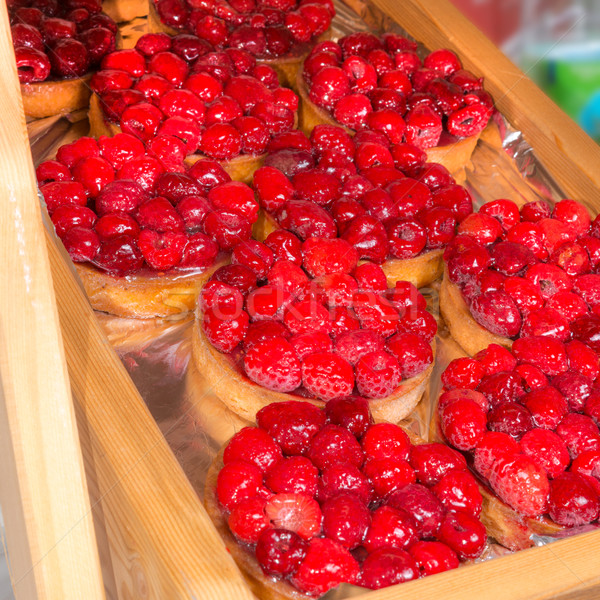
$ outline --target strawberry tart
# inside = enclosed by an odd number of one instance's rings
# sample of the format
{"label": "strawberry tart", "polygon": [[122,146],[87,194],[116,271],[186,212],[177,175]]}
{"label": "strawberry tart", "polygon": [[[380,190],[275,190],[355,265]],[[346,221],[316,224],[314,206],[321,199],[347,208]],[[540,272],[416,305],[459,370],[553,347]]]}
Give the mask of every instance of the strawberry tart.
{"label": "strawberry tart", "polygon": [[511,351],[494,343],[472,358],[464,357],[453,360],[441,376],[444,392],[438,400],[438,427],[445,440],[466,455],[469,463],[488,488],[484,495],[484,512],[489,533],[503,545],[514,550],[532,545],[531,534],[554,534],[562,529],[596,523],[600,515],[600,396],[598,389],[599,362],[597,352],[577,339],[565,342],[546,336],[523,336],[514,341]]}
{"label": "strawberry tart", "polygon": [[433,367],[433,345],[438,323],[426,309],[424,299],[411,283],[399,282],[389,290],[382,268],[369,262],[359,266],[357,251],[346,240],[310,238],[303,243],[292,232],[279,230],[273,233],[262,243],[255,241],[244,242],[233,249],[232,264],[216,271],[200,293],[198,314],[193,333],[193,356],[197,366],[216,395],[237,414],[251,421],[259,410],[272,402],[301,397],[320,406],[330,400],[355,394],[369,399],[370,408],[376,418],[396,422],[410,414],[421,398]]}
{"label": "strawberry tart", "polygon": [[149,28],[151,32],[165,32],[172,35],[184,32],[195,34],[217,49],[230,48],[249,52],[263,65],[272,67],[277,73],[283,85],[294,88],[296,81],[296,74],[314,41],[327,36],[335,11],[332,0],[266,0],[258,3],[253,0],[229,0],[217,3],[199,2],[192,0],[149,0]]}
{"label": "strawberry tart", "polygon": [[62,3],[55,0],[36,2],[25,0],[16,0],[8,3],[12,37],[25,113],[29,117],[40,118],[74,111],[88,106],[90,95],[89,85],[92,71],[96,70],[105,55],[114,50],[117,27],[114,21],[103,13],[100,0],[72,0]]}
{"label": "strawberry tart", "polygon": [[83,137],[58,149],[56,159],[40,163],[36,172],[39,186],[57,233],[74,262],[93,307],[118,316],[144,318],[177,314],[193,310],[200,288],[215,269],[227,262],[232,247],[250,238],[252,223],[256,220],[258,209],[252,190],[242,182],[234,182],[217,162],[201,160],[189,169],[168,170],[158,157],[147,152],[141,142],[130,134],[122,133],[110,138],[101,136],[99,140]]}
{"label": "strawberry tart", "polygon": [[600,313],[600,222],[597,218],[593,221],[587,209],[580,203],[567,199],[557,202],[553,208],[543,200],[527,203],[519,209],[515,203],[502,199],[484,204],[478,213],[470,214],[459,224],[456,238],[445,248],[446,269],[440,292],[440,310],[453,338],[472,356],[493,342],[509,347],[518,336],[547,336],[566,342],[579,335],[574,329],[579,321]]}
{"label": "strawberry tart", "polygon": [[387,33],[381,37],[365,32],[356,32],[341,38],[338,42],[324,41],[314,47],[298,72],[296,88],[301,97],[300,125],[308,135],[318,123],[343,125],[349,132],[360,131],[366,128],[381,132],[394,144],[408,142],[426,151],[428,161],[442,164],[458,177],[469,162],[480,135],[493,112],[493,102],[489,94],[483,90],[483,80],[463,69],[460,60],[451,50],[443,49],[432,52],[422,60],[417,53],[417,44],[397,34]]}
{"label": "strawberry tart", "polygon": [[156,150],[177,163],[184,159],[188,165],[204,157],[219,161],[233,179],[248,182],[262,162],[272,136],[292,129],[295,125],[298,98],[291,90],[281,88],[275,72],[267,66],[257,65],[253,56],[242,50],[213,51],[206,41],[191,35],[182,35],[172,38],[163,33],[143,35],[137,42],[135,49],[120,50],[107,55],[102,62],[100,71],[92,77],[91,86],[94,92],[90,105],[90,130],[92,136],[111,135],[121,132],[132,134],[149,146],[157,146]]}
{"label": "strawberry tart", "polygon": [[340,126],[316,125],[308,139],[300,130],[275,136],[271,144],[271,151],[264,164],[254,175],[254,186],[262,210],[255,228],[255,238],[263,239],[276,228],[288,229],[304,240],[310,237],[339,237],[347,241],[358,253],[359,259],[381,264],[391,287],[399,280],[410,281],[419,288],[430,284],[443,273],[443,249],[454,237],[457,225],[473,210],[472,198],[465,188],[457,184],[446,168],[441,165],[427,162],[425,153],[414,145],[406,143],[394,143],[381,131],[360,131],[353,138]]}
{"label": "strawberry tart", "polygon": [[466,469],[466,461],[458,452],[440,443],[414,445],[401,427],[388,423],[373,424],[366,401],[346,400],[330,400],[324,409],[305,403],[291,401],[269,405],[257,414],[258,427],[245,427],[229,441],[210,468],[205,491],[205,504],[209,515],[254,592],[262,598],[274,600],[315,598],[344,582],[375,590],[449,570],[481,555],[487,543],[486,531],[479,518],[483,504],[475,479]]}

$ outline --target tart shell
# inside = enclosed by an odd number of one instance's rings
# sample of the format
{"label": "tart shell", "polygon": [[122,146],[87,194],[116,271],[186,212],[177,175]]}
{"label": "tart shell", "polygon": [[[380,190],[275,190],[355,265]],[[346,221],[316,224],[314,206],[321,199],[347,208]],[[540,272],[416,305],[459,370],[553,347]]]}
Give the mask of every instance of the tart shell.
{"label": "tart shell", "polygon": [[[418,288],[428,286],[442,275],[443,269],[443,249],[434,249],[409,259],[401,259],[391,258],[385,261],[381,266],[387,278],[388,286],[394,288],[396,281],[409,281]],[[272,215],[261,209],[258,218],[253,227],[253,237],[261,242],[265,240],[270,233],[281,228]]]}
{"label": "tart shell", "polygon": [[[296,395],[269,390],[253,382],[232,364],[231,360],[211,345],[202,328],[200,318],[196,318],[192,334],[192,353],[196,366],[214,393],[226,406],[243,419],[254,421],[256,413],[262,408],[274,402],[292,400],[305,400],[320,407],[324,407],[324,401],[316,399],[302,398]],[[420,401],[433,370],[434,360],[420,375],[403,381],[393,394],[387,397],[378,399],[369,399],[369,407],[375,420],[384,420],[396,423],[409,415]]]}
{"label": "tart shell", "polygon": [[[228,161],[217,161],[230,176],[235,181],[240,181],[246,183],[252,182],[254,172],[263,164],[266,154],[256,156],[252,155],[240,155]],[[90,126],[90,135],[98,139],[102,134],[111,137],[121,132],[120,126],[114,123],[110,123],[104,119],[99,97],[96,93],[93,93],[90,100],[89,118]],[[202,159],[207,159],[211,158],[202,154],[191,154],[185,158],[184,163],[189,166]]]}
{"label": "tart shell", "polygon": [[440,290],[439,302],[442,316],[453,338],[464,350],[468,355],[473,356],[493,343],[509,348],[512,346],[512,340],[492,333],[480,325],[473,318],[458,286],[450,281],[446,267],[444,273]]}
{"label": "tart shell", "polygon": [[20,85],[25,115],[34,118],[42,118],[62,114],[66,114],[87,107],[90,101],[91,91],[89,83],[93,74],[89,73],[79,78],[56,81],[47,81],[32,83],[25,83]]}
{"label": "tart shell", "polygon": [[[464,179],[464,170],[469,164],[481,133],[476,135],[461,139],[452,144],[425,149],[427,161],[441,164],[459,180]],[[298,68],[295,90],[301,98],[299,113],[299,126],[308,137],[316,125],[323,124],[342,126],[350,135],[354,135],[355,131],[340,124],[327,112],[312,102],[309,97],[309,90],[304,80],[301,68]]]}
{"label": "tart shell", "polygon": [[186,313],[194,310],[199,292],[215,270],[224,264],[226,260],[220,260],[203,272],[191,275],[177,274],[135,275],[128,277],[119,277],[103,272],[89,264],[78,263],[75,266],[91,304],[95,310],[106,312],[121,317],[143,318],[164,317]]}
{"label": "tart shell", "polygon": [[103,0],[102,5],[102,11],[110,17],[117,23],[127,22],[139,17],[143,17],[148,15],[148,2],[145,0]]}

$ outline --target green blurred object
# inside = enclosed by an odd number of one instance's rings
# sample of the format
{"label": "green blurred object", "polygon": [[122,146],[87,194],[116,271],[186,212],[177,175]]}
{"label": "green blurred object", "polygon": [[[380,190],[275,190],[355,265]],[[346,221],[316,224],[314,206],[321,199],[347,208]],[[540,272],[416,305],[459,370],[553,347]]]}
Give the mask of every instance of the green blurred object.
{"label": "green blurred object", "polygon": [[528,47],[522,61],[522,66],[529,76],[570,116],[592,137],[600,143],[600,41],[579,42],[549,47],[541,44]]}

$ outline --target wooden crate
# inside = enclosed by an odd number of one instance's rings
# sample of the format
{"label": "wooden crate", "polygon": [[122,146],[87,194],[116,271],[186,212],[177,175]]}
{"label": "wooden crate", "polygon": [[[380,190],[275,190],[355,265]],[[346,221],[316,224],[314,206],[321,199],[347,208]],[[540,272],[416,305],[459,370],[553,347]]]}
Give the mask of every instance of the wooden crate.
{"label": "wooden crate", "polygon": [[[0,334],[0,397],[0,498],[4,514],[13,581],[18,600],[53,599],[177,600],[184,599],[243,600],[253,597],[212,527],[201,504],[116,355],[111,350],[84,295],[40,214],[5,9],[1,10],[0,25],[4,34],[0,39],[2,127],[0,131],[1,202],[0,207]],[[431,49],[446,47],[456,50],[467,68],[486,77],[486,85],[507,120],[521,131],[566,194],[595,208],[600,207],[600,149],[446,0],[373,0],[374,7],[398,21],[408,32]],[[552,598],[596,598],[600,596],[600,531],[563,540],[488,562],[359,596],[363,600],[442,599],[518,600]]]}

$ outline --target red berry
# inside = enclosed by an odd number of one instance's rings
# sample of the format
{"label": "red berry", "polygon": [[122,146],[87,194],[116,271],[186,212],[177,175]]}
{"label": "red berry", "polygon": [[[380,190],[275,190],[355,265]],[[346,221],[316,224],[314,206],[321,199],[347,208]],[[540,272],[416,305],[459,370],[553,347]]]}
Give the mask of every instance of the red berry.
{"label": "red berry", "polygon": [[525,455],[516,455],[512,457],[498,458],[492,466],[489,477],[489,481],[493,489],[503,501],[519,512],[527,516],[537,516],[545,513],[548,509],[549,483],[545,470]]}
{"label": "red berry", "polygon": [[261,409],[256,415],[257,423],[261,429],[265,430],[281,447],[284,454],[289,455],[303,454],[308,448],[310,441],[325,424],[325,416],[322,410],[312,404],[302,401],[284,401],[270,404]]}
{"label": "red berry", "polygon": [[377,549],[369,554],[363,563],[362,568],[362,572],[360,581],[361,585],[370,589],[377,589],[406,582],[415,579],[419,578],[419,572],[417,564],[414,557],[407,552],[398,548],[387,547]]}
{"label": "red berry", "polygon": [[304,559],[296,572],[292,577],[292,583],[302,591],[315,596],[321,595],[342,582],[355,583],[358,577],[360,570],[358,563],[348,551],[334,541],[327,538],[312,538],[308,550]]}
{"label": "red berry", "polygon": [[244,360],[244,369],[249,378],[263,387],[279,392],[291,392],[301,384],[301,368],[300,363],[290,343],[281,337],[275,337],[257,343],[247,350]]}
{"label": "red berry", "polygon": [[596,492],[583,476],[576,473],[563,473],[550,482],[550,493],[549,514],[552,519],[561,525],[569,527],[584,525],[596,520],[600,514],[600,500]]}
{"label": "red berry", "polygon": [[478,519],[464,512],[460,512],[454,513],[450,512],[446,516],[440,528],[438,535],[438,539],[455,551],[459,558],[463,560],[476,558],[481,555],[485,547],[487,540],[487,536],[485,528]]}
{"label": "red berry", "polygon": [[351,394],[354,384],[354,373],[351,365],[341,357],[329,352],[316,353],[306,357],[302,365],[302,382],[309,392],[320,398],[327,400]]}
{"label": "red berry", "polygon": [[350,492],[342,492],[334,497],[324,502],[322,506],[323,516],[323,531],[324,535],[350,550],[361,544],[371,521],[369,509],[365,505],[356,495]]}
{"label": "red berry", "polygon": [[282,455],[281,450],[277,443],[264,430],[254,427],[245,427],[235,434],[230,441],[225,449],[223,456],[223,461],[226,466],[229,462],[240,461],[245,461],[253,464],[265,472],[282,459]]}

